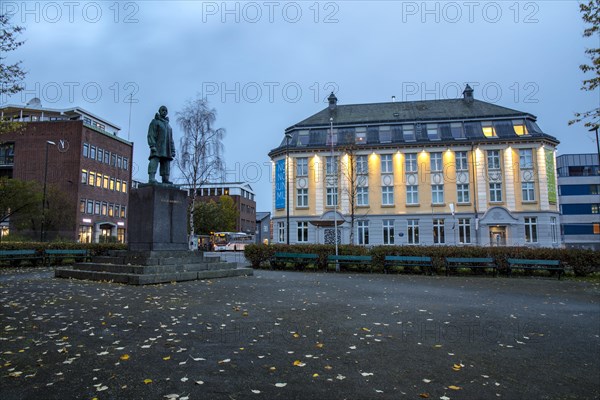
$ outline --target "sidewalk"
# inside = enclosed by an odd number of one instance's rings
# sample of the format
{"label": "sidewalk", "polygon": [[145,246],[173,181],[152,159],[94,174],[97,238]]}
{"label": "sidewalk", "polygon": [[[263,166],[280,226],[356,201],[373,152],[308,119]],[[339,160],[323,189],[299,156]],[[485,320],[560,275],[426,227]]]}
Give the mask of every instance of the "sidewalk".
{"label": "sidewalk", "polygon": [[52,270],[0,271],[0,389],[2,399],[276,399],[447,399],[598,398],[600,369],[600,285],[590,283],[547,279],[328,274],[255,270],[255,276],[140,287],[52,278]]}

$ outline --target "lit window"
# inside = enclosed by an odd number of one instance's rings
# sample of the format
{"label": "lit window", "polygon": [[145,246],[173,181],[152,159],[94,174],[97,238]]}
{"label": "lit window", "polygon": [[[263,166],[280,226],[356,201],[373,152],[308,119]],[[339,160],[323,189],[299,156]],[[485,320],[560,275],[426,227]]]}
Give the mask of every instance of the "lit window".
{"label": "lit window", "polygon": [[95,186],[101,188],[102,186],[102,174],[98,173],[96,175],[96,179]]}
{"label": "lit window", "polygon": [[122,191],[123,193],[127,193],[127,182],[123,181],[122,184]]}
{"label": "lit window", "polygon": [[93,186],[94,186],[96,175],[94,172],[89,172],[88,177],[88,185]]}
{"label": "lit window", "polygon": [[103,187],[104,189],[108,189],[109,185],[109,177],[106,175],[104,175],[103,178]]}
{"label": "lit window", "polygon": [[520,136],[524,135],[528,135],[528,133],[524,120],[513,120],[512,122],[515,133]]}
{"label": "lit window", "polygon": [[111,191],[114,190],[115,186],[115,178],[111,178],[110,181],[110,185],[109,187]]}
{"label": "lit window", "polygon": [[366,128],[362,127],[358,127],[355,131],[355,143],[358,144],[366,144],[367,140],[366,139]]}
{"label": "lit window", "polygon": [[497,137],[496,134],[495,130],[493,126],[492,122],[487,121],[481,123],[484,136],[488,138]]}
{"label": "lit window", "polygon": [[118,192],[122,191],[121,190],[121,182],[120,180],[116,180],[116,186],[115,190]]}

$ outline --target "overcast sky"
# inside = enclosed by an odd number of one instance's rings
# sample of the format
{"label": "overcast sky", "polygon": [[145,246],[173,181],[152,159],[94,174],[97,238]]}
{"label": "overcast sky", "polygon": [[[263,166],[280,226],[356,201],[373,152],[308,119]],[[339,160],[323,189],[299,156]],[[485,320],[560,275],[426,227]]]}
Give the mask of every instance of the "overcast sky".
{"label": "overcast sky", "polygon": [[[328,94],[335,90],[339,104],[386,102],[395,94],[397,101],[458,98],[466,82],[475,89],[475,98],[536,115],[541,129],[560,139],[559,154],[596,151],[594,137],[581,125],[567,126],[575,111],[591,110],[600,103],[598,91],[593,94],[579,90],[585,76],[577,66],[586,61],[584,48],[598,46],[598,38],[585,38],[577,1],[472,1],[444,2],[400,1],[276,2],[112,1],[38,2],[2,1],[2,12],[14,13],[13,22],[27,27],[23,35],[27,43],[9,58],[22,60],[28,73],[26,92],[0,100],[1,104],[23,104],[37,96],[44,107],[61,108],[79,106],[122,127],[121,136],[134,142],[134,180],[147,181],[147,126],[161,104],[168,106],[176,142],[182,136],[174,117],[186,100],[201,94],[218,111],[217,126],[226,128],[225,153],[229,181],[249,180],[256,193],[257,211],[272,211],[270,162],[267,153],[282,141],[284,129],[324,108]],[[129,95],[134,101],[130,114]]]}

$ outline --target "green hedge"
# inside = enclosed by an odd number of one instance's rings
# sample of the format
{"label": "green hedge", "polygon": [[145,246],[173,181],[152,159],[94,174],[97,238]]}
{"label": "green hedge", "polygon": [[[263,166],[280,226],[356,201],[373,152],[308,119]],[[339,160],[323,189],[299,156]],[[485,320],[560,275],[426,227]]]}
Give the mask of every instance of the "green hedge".
{"label": "green hedge", "polygon": [[88,250],[92,256],[108,254],[107,253],[112,250],[127,250],[127,244],[115,243],[91,243],[93,244],[70,242],[4,242],[0,244],[0,250],[35,250],[41,253],[42,252],[47,249],[67,249],[71,250],[82,249]]}
{"label": "green hedge", "polygon": [[[506,271],[508,267],[507,258],[540,259],[549,259],[562,261],[566,268],[572,270],[576,276],[585,276],[593,272],[600,272],[600,252],[591,250],[579,249],[561,249],[516,247],[438,246],[376,246],[372,247],[340,245],[338,251],[340,255],[371,255],[373,259],[372,268],[373,272],[384,272],[384,259],[386,255],[421,256],[431,256],[435,272],[439,273],[444,270],[444,257],[490,257],[495,260],[500,272]],[[290,245],[276,244],[274,245],[246,245],[245,250],[245,256],[254,268],[269,267],[281,268],[292,267],[298,269],[309,267],[325,271],[327,256],[335,253],[335,247],[331,245],[316,245],[312,244],[300,245]],[[270,264],[269,260],[275,252],[302,253],[318,254],[318,260],[313,266],[307,262],[292,264]],[[352,266],[344,266],[344,270],[353,270]]]}

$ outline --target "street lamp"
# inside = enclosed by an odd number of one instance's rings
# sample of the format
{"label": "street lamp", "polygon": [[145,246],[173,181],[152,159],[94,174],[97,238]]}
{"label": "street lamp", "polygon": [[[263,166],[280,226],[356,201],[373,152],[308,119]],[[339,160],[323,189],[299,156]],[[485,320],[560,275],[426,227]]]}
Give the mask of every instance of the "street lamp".
{"label": "street lamp", "polygon": [[48,140],[46,143],[45,165],[44,182],[43,188],[42,211],[41,231],[40,236],[40,241],[43,242],[45,241],[45,212],[46,204],[47,184],[48,162],[48,157],[49,145],[56,145],[56,143]]}
{"label": "street lamp", "polygon": [[289,178],[290,171],[289,170],[289,142],[292,137],[291,133],[285,133],[286,141],[286,244],[289,245],[290,243],[290,227],[289,194],[290,179]]}
{"label": "street lamp", "polygon": [[[335,255],[338,256],[338,239],[337,216],[338,192],[338,183],[337,166],[334,162],[334,151],[333,128],[333,117],[330,117],[330,127],[331,149],[331,160],[332,168],[334,168],[336,173],[335,178],[335,187],[336,189],[334,205],[334,231],[335,251]],[[336,260],[336,272],[341,271],[338,263]]]}

